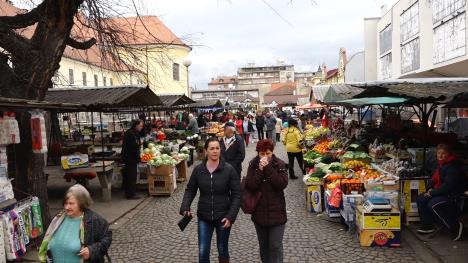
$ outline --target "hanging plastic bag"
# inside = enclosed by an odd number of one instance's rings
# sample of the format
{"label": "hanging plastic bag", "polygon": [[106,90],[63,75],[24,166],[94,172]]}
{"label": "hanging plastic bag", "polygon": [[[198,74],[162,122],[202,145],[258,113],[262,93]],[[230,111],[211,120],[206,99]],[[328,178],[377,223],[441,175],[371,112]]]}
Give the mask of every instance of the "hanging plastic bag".
{"label": "hanging plastic bag", "polygon": [[332,191],[329,201],[328,199],[328,204],[333,207],[338,208],[340,207],[342,199],[343,192],[342,191],[340,188],[341,187],[337,187]]}
{"label": "hanging plastic bag", "polygon": [[20,135],[18,123],[16,119],[15,118],[15,113],[11,112],[5,112],[3,118],[0,119],[0,145],[16,144],[20,143]]}
{"label": "hanging plastic bag", "polygon": [[43,229],[42,216],[39,200],[37,197],[33,197],[32,204],[31,202],[32,220],[32,228],[31,233],[32,238],[36,238],[42,235],[44,231]]}
{"label": "hanging plastic bag", "polygon": [[32,145],[32,149],[34,153],[47,153],[47,139],[45,123],[44,115],[43,111],[37,111],[39,110],[30,112],[31,116],[30,123],[31,129]]}

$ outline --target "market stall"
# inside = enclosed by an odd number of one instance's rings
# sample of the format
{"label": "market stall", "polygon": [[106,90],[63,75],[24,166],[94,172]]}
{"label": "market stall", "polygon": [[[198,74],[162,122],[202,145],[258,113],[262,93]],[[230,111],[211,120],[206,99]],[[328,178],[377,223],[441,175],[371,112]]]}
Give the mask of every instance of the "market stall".
{"label": "market stall", "polygon": [[[27,111],[31,112],[31,119],[32,151],[35,153],[47,153],[48,149],[45,126],[44,114],[44,110],[49,110],[64,109],[75,110],[82,109],[82,105],[67,103],[60,103],[0,97],[0,107],[1,111],[0,126],[0,230],[1,234],[0,245],[0,262],[13,261],[20,261],[32,245],[37,249],[39,240],[45,232],[45,227],[42,221],[42,212],[39,198],[32,195],[19,189],[14,180],[17,175],[17,171],[13,168],[18,160],[10,159],[7,150],[8,146],[20,143],[20,132],[26,132],[19,130],[18,122],[15,118],[15,113]],[[14,146],[9,148],[14,150]]]}
{"label": "market stall", "polygon": [[[87,158],[101,162],[108,161],[102,165],[102,172],[97,172],[103,189],[107,189],[103,196],[105,200],[110,201],[111,180],[115,187],[122,183],[121,175],[122,165],[119,158],[124,129],[112,132],[112,139],[115,133],[119,133],[118,141],[112,142],[108,141],[110,136],[104,136],[104,127],[101,113],[110,113],[120,115],[136,115],[145,121],[145,136],[141,138],[143,147],[141,156],[142,162],[138,165],[137,184],[149,189],[150,194],[157,193],[171,195],[169,184],[175,189],[177,181],[184,181],[187,177],[187,166],[193,164],[193,153],[198,140],[198,135],[180,129],[176,123],[184,123],[188,117],[189,110],[194,101],[184,95],[169,95],[157,96],[148,86],[138,86],[134,87],[124,86],[121,87],[73,89],[71,95],[69,90],[51,90],[49,98],[61,101],[65,99],[82,102],[91,113],[91,131],[94,136],[93,119],[93,112],[99,112],[99,130],[101,134],[100,138],[91,137],[86,142],[84,138],[78,146],[84,156],[84,161],[79,163],[85,166],[88,164],[88,170],[74,170],[72,174],[84,174],[95,171],[86,159]],[[112,91],[113,97],[107,97],[108,100],[98,100],[82,101],[83,96],[100,96]],[[94,149],[95,141],[101,142],[101,153]],[[160,166],[170,166],[175,169],[160,169],[159,172],[153,173]],[[169,162],[168,157],[182,156],[182,151],[184,158],[173,159]],[[67,92],[67,98],[60,92]],[[140,101],[141,96],[146,98]],[[90,147],[82,147],[87,144]],[[160,162],[162,157],[164,162]],[[162,170],[166,174],[161,174]],[[81,167],[72,167],[76,169]]]}

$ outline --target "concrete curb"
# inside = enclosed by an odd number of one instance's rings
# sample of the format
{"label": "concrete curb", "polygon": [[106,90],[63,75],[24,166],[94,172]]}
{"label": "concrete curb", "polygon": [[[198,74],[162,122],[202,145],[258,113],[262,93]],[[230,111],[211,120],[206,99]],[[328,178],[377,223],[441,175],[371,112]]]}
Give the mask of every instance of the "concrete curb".
{"label": "concrete curb", "polygon": [[404,229],[407,234],[403,236],[403,241],[411,247],[418,257],[426,263],[444,263],[444,262],[435,251],[434,251],[409,228],[405,227]]}
{"label": "concrete curb", "polygon": [[116,219],[110,222],[109,223],[109,229],[113,230],[117,230],[118,229],[126,223],[151,202],[153,198],[151,197],[146,197],[133,208],[129,210],[120,216]]}

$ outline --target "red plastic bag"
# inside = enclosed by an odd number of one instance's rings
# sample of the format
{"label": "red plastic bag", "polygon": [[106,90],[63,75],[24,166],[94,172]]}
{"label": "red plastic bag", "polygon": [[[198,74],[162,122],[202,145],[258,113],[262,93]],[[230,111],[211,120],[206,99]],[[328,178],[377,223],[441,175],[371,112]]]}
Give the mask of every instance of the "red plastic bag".
{"label": "red plastic bag", "polygon": [[333,207],[338,208],[340,207],[342,199],[343,192],[342,191],[340,188],[341,187],[336,187],[332,192],[330,197],[328,200],[328,204]]}

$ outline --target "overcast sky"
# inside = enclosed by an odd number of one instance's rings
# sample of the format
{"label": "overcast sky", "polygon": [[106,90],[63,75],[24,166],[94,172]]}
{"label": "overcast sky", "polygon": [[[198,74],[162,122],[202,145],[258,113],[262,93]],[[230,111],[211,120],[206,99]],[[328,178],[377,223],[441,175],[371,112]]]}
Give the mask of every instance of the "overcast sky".
{"label": "overcast sky", "polygon": [[193,63],[190,69],[190,83],[200,89],[205,89],[210,78],[219,75],[235,75],[238,67],[244,66],[249,62],[253,62],[257,65],[268,65],[280,60],[296,65],[296,71],[314,70],[324,61],[329,68],[337,66],[339,47],[346,47],[349,56],[356,52],[363,50],[363,18],[368,17],[380,16],[380,7],[384,4],[391,5],[395,0],[257,0],[138,0],[145,5],[139,9],[148,14],[159,15],[164,23],[176,34],[194,47],[190,55]]}
{"label": "overcast sky", "polygon": [[[194,46],[190,56],[193,62],[190,68],[190,83],[200,89],[204,89],[211,78],[220,75],[235,75],[238,67],[244,66],[251,61],[258,65],[269,65],[281,60],[296,66],[296,71],[316,70],[324,61],[330,69],[337,66],[339,47],[346,47],[349,56],[363,49],[363,18],[380,16],[380,7],[384,4],[391,5],[397,0],[134,0],[142,14],[158,15],[165,24],[188,44]],[[132,0],[114,0],[124,5]],[[16,0],[17,3],[40,0]]]}

